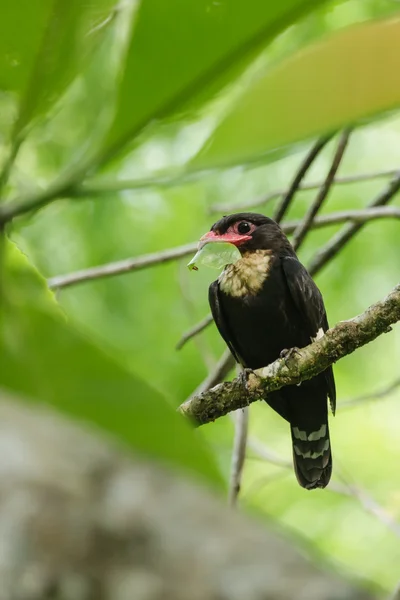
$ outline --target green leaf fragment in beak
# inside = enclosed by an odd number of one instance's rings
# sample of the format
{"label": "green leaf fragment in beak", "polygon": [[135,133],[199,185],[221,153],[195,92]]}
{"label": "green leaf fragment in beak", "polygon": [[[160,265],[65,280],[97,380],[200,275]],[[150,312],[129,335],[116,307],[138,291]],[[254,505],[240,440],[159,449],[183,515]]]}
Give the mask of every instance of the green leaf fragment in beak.
{"label": "green leaf fragment in beak", "polygon": [[236,246],[230,243],[224,242],[211,242],[204,245],[187,265],[190,270],[198,270],[198,265],[202,265],[220,270],[228,264],[232,264],[238,261],[241,257],[240,252]]}

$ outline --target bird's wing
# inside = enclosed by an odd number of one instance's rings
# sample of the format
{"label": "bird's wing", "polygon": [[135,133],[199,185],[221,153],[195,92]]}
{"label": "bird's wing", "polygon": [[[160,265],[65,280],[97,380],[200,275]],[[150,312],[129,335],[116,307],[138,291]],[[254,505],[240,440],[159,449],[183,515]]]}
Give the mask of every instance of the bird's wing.
{"label": "bird's wing", "polygon": [[[284,276],[294,303],[305,321],[307,332],[310,337],[310,341],[317,339],[329,328],[325,307],[321,293],[308,272],[302,264],[294,257],[286,257],[282,259],[282,265]],[[324,373],[326,380],[332,412],[335,413],[336,403],[336,394],[335,385],[332,367],[329,367]]]}
{"label": "bird's wing", "polygon": [[209,286],[209,302],[213,318],[221,336],[224,340],[231,352],[237,362],[243,364],[243,363],[234,347],[234,340],[224,317],[219,295],[219,285],[217,279]]}

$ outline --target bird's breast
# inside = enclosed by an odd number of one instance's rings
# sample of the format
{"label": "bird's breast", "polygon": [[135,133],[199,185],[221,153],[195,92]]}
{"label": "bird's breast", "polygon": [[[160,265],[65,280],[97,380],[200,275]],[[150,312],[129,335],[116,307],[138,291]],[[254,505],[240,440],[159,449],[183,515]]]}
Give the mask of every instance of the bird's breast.
{"label": "bird's breast", "polygon": [[231,297],[241,298],[245,296],[258,294],[261,290],[269,274],[273,258],[271,250],[258,250],[246,253],[234,264],[227,265],[219,278],[219,286],[222,292]]}

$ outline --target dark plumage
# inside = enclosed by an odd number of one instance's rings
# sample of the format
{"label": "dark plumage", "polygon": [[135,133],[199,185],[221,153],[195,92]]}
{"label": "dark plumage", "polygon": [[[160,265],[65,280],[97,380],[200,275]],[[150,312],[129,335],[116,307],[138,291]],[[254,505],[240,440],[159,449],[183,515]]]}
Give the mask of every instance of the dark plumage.
{"label": "dark plumage", "polygon": [[[243,258],[233,265],[227,265],[218,279],[211,284],[209,291],[209,300],[213,316],[220,333],[238,362],[247,368],[255,369],[265,366],[280,357],[283,350],[295,347],[304,347],[328,329],[328,322],[321,293],[305,268],[299,261],[291,245],[277,223],[261,214],[249,213],[238,213],[223,218],[213,225],[210,232],[201,238],[203,243],[211,241],[229,241],[239,248]],[[329,396],[333,413],[335,409],[335,386],[332,367],[318,376],[297,386],[288,386],[269,395],[266,400],[271,407],[290,423],[293,446],[293,458],[296,475],[300,485],[308,489],[324,487],[328,484],[332,469],[332,461],[328,427],[327,400]]]}

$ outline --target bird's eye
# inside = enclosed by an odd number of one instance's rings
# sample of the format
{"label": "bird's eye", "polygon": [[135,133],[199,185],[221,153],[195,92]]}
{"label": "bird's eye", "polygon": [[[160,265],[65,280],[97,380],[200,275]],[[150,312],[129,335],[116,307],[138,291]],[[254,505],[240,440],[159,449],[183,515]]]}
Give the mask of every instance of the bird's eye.
{"label": "bird's eye", "polygon": [[247,222],[243,221],[238,224],[237,229],[238,233],[242,234],[246,234],[250,232],[251,228],[251,225]]}

